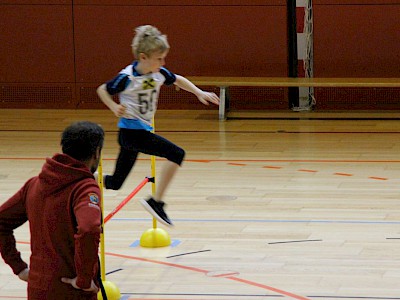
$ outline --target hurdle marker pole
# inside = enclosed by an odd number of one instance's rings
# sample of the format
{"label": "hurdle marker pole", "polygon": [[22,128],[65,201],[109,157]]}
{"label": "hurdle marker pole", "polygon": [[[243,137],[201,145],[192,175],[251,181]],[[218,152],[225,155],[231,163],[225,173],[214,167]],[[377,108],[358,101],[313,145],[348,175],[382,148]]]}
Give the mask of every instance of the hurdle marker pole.
{"label": "hurdle marker pole", "polygon": [[[152,196],[154,197],[156,193],[156,180],[155,182],[156,174],[156,158],[153,154],[153,156],[151,156],[151,175],[153,179],[152,184]],[[153,229],[156,229],[157,227],[157,222],[156,218],[153,217],[152,224],[153,222]],[[155,133],[155,117],[153,116],[152,122],[152,126],[153,128],[152,132]]]}
{"label": "hurdle marker pole", "polygon": [[[151,172],[153,180],[152,183],[152,195],[154,196],[156,192],[155,175],[155,165],[156,161],[155,160],[155,156],[151,156]],[[157,222],[156,218],[153,217],[153,228],[156,229],[157,227]]]}
{"label": "hurdle marker pole", "polygon": [[[103,217],[101,219],[102,224],[101,224],[100,245],[100,259],[101,277],[104,282],[106,280],[105,263],[105,244],[104,229],[104,225],[105,223]],[[98,169],[98,184],[100,188],[101,197],[100,201],[101,213],[102,217],[104,214],[104,205],[103,194],[104,188],[103,179],[102,158],[100,155],[100,159]]]}

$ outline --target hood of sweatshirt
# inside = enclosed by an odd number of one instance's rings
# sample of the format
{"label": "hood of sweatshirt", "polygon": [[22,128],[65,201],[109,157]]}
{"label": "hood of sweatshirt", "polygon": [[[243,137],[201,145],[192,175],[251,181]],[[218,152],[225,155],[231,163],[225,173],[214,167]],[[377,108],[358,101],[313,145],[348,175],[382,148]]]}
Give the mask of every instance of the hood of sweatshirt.
{"label": "hood of sweatshirt", "polygon": [[43,192],[45,195],[52,194],[68,186],[85,178],[94,178],[88,167],[82,162],[71,157],[65,154],[56,154],[51,158],[46,158],[46,161],[42,168],[42,170],[38,177],[41,182],[43,188]]}

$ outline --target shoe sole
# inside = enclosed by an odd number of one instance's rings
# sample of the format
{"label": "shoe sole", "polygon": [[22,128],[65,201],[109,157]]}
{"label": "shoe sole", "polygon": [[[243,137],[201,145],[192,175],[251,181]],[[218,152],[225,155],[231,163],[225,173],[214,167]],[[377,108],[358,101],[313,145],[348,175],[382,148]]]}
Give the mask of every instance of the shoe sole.
{"label": "shoe sole", "polygon": [[146,200],[142,199],[141,198],[140,202],[143,207],[155,218],[161,223],[166,226],[171,227],[174,225],[172,224],[171,224],[162,219],[152,208],[147,202]]}

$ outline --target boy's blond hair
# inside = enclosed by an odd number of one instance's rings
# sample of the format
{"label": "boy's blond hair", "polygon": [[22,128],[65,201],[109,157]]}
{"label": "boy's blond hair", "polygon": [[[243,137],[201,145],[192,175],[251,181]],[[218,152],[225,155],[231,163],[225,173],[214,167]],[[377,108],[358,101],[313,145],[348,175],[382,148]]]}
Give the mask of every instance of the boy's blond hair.
{"label": "boy's blond hair", "polygon": [[134,55],[137,60],[141,52],[148,56],[156,52],[160,52],[162,53],[169,49],[170,47],[167,40],[167,36],[163,34],[155,27],[151,25],[144,25],[136,28],[135,30],[136,34],[132,42],[132,50]]}

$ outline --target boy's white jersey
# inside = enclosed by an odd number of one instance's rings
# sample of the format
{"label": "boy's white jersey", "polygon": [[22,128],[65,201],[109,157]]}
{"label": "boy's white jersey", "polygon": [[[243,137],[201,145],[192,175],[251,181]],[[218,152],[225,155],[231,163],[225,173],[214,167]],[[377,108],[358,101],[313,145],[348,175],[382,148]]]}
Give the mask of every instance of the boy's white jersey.
{"label": "boy's white jersey", "polygon": [[126,107],[126,113],[124,114],[124,118],[129,119],[137,119],[149,125],[152,125],[152,120],[157,108],[159,94],[161,86],[163,85],[166,79],[160,72],[137,76],[133,76],[133,66],[129,65],[119,73],[128,75],[130,81],[124,90],[119,93],[119,98],[120,104]]}

